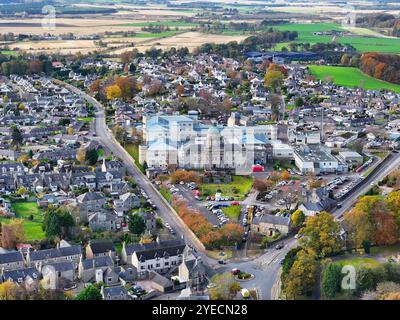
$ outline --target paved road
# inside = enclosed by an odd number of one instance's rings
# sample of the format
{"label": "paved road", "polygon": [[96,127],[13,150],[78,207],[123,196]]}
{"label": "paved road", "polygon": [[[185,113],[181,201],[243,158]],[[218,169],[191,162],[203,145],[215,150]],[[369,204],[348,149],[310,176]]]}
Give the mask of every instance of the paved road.
{"label": "paved road", "polygon": [[372,184],[376,184],[383,179],[394,170],[400,166],[400,153],[393,153],[393,156],[390,162],[378,169],[378,171],[364,179],[363,185],[359,187],[357,191],[352,194],[346,199],[342,203],[341,208],[336,209],[331,212],[335,217],[341,220],[344,213],[352,208],[356,202],[358,198],[364,194],[370,189]]}

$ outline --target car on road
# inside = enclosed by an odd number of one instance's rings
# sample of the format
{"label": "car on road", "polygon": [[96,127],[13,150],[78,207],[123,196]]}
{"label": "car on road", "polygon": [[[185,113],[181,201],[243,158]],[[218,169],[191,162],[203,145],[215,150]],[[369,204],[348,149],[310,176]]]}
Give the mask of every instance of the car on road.
{"label": "car on road", "polygon": [[284,246],[285,245],[279,244],[275,246],[276,251],[277,250],[281,250]]}
{"label": "car on road", "polygon": [[218,260],[218,263],[222,265],[224,265],[228,263],[224,260]]}
{"label": "car on road", "polygon": [[298,239],[302,237],[302,234],[297,234],[293,237],[296,239]]}
{"label": "car on road", "polygon": [[241,204],[239,203],[241,202],[235,201],[231,203],[231,206],[237,206]]}
{"label": "car on road", "polygon": [[236,275],[240,273],[241,272],[240,269],[236,268],[234,268],[231,270],[231,274],[234,275]]}

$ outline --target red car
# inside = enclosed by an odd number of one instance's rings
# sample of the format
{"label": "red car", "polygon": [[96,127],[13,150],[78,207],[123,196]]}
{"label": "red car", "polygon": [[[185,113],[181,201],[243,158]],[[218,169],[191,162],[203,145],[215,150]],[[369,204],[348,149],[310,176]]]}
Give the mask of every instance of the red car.
{"label": "red car", "polygon": [[252,172],[262,172],[264,171],[264,167],[260,165],[253,165],[252,170]]}
{"label": "red car", "polygon": [[231,206],[238,206],[241,204],[239,202],[235,201],[231,203]]}
{"label": "red car", "polygon": [[240,269],[236,268],[234,268],[231,270],[231,274],[234,275],[238,275],[236,274],[240,273]]}

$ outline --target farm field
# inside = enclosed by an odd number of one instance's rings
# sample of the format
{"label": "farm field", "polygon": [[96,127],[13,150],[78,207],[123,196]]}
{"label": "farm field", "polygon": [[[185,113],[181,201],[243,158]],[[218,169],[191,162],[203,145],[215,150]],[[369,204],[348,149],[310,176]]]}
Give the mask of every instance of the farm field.
{"label": "farm field", "polygon": [[[21,218],[25,220],[24,225],[26,240],[29,241],[40,240],[45,238],[45,234],[42,228],[42,213],[38,207],[37,202],[16,202],[11,205],[16,214],[16,218]],[[11,220],[3,218],[0,218],[0,221],[6,223]],[[30,220],[31,215],[34,217]]]}
{"label": "farm field", "polygon": [[328,77],[331,77],[333,82],[338,85],[342,86],[351,87],[358,87],[363,80],[364,82],[364,89],[371,89],[376,90],[385,89],[392,90],[396,92],[400,92],[400,85],[398,85],[375,79],[363,73],[357,68],[346,67],[326,66],[309,66],[310,73],[314,75],[319,79],[323,80]]}
{"label": "farm field", "polygon": [[196,23],[192,23],[183,21],[148,21],[144,22],[137,22],[133,23],[123,24],[120,26],[124,26],[143,27],[149,26],[151,25],[156,26],[175,27],[195,27],[199,24]]}
{"label": "farm field", "polygon": [[[356,48],[359,52],[373,52],[400,53],[400,39],[380,36],[381,37],[371,37],[356,35],[352,36],[337,37],[337,41],[343,44],[350,44]],[[317,23],[311,24],[286,24],[275,26],[273,27],[279,30],[297,31],[299,35],[295,42],[303,43],[307,42],[311,44],[319,43],[327,43],[332,41],[332,36],[318,35],[313,35],[313,32],[324,31],[333,31],[331,30],[341,31],[345,30],[339,24],[333,23]],[[361,28],[357,28],[359,33]]]}
{"label": "farm field", "polygon": [[[154,47],[158,49],[168,49],[172,47],[180,48],[183,47],[187,47],[191,51],[201,45],[205,43],[213,42],[216,43],[227,43],[231,41],[237,41],[239,42],[245,39],[249,35],[222,35],[208,34],[197,32],[184,32],[186,33],[181,33],[174,36],[147,42],[142,45],[140,43],[135,46],[135,48],[142,52]],[[126,51],[126,49],[116,49],[118,50],[111,52],[117,54]]]}

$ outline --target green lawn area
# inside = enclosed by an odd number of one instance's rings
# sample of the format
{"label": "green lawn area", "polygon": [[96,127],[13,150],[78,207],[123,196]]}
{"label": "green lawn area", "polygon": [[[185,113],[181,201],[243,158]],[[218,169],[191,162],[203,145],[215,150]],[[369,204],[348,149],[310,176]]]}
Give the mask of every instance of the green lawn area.
{"label": "green lawn area", "polygon": [[227,217],[230,218],[237,220],[239,218],[241,210],[241,206],[237,205],[238,206],[232,206],[224,208],[222,208],[222,210]]}
{"label": "green lawn area", "polygon": [[[36,202],[16,202],[11,205],[16,214],[16,218],[23,218],[25,221],[24,226],[26,239],[27,241],[40,240],[45,238],[45,234],[42,228],[42,213],[39,208]],[[3,217],[2,222],[6,222],[10,219],[4,219]],[[33,215],[33,220],[29,220],[29,216]]]}
{"label": "green lawn area", "polygon": [[5,55],[17,55],[18,52],[16,51],[6,50],[2,50],[4,51],[0,51],[0,54]]}
{"label": "green lawn area", "polygon": [[364,266],[374,268],[379,266],[380,264],[379,262],[371,258],[363,258],[359,257],[361,258],[353,258],[336,261],[335,263],[341,266],[347,265],[351,265],[355,267],[361,266],[364,265]]}
{"label": "green lawn area", "polygon": [[159,191],[160,191],[161,195],[169,202],[171,202],[172,198],[172,195],[169,190],[163,187],[161,187]]}
{"label": "green lawn area", "polygon": [[215,195],[215,193],[220,192],[222,193],[222,196],[234,196],[238,200],[244,199],[244,195],[250,191],[252,187],[253,178],[248,176],[232,176],[232,182],[228,184],[201,184],[199,188],[202,196]]}
{"label": "green lawn area", "polygon": [[378,80],[363,73],[359,70],[360,69],[349,67],[325,66],[321,66],[309,65],[310,73],[314,75],[319,79],[325,79],[330,76],[335,84],[342,86],[351,87],[355,87],[360,86],[361,81],[364,81],[364,88],[377,90],[384,89],[392,90],[398,93],[400,92],[400,85],[398,85],[379,80]]}
{"label": "green lawn area", "polygon": [[176,27],[194,27],[198,25],[197,23],[194,23],[182,21],[150,21],[146,22],[142,22],[123,24],[119,26],[125,26],[142,27],[146,27],[151,25],[154,26]]}
{"label": "green lawn area", "polygon": [[156,33],[137,33],[134,38],[157,38],[174,36],[175,35],[182,32],[183,31],[175,30],[171,30],[173,31],[168,31]]}
{"label": "green lawn area", "polygon": [[77,118],[78,121],[90,122],[95,118],[93,117],[84,117],[80,118]]}
{"label": "green lawn area", "polygon": [[144,168],[139,162],[139,158],[138,145],[132,144],[128,144],[125,148],[127,151],[132,157],[134,159],[137,166],[143,173],[145,173],[145,169]]}
{"label": "green lawn area", "polygon": [[[400,39],[392,38],[376,37],[355,35],[351,36],[337,37],[337,42],[344,44],[350,44],[356,48],[359,52],[375,52],[398,53],[400,52]],[[270,26],[282,31],[285,30],[298,32],[298,37],[294,42],[303,43],[308,43],[312,44],[319,43],[328,43],[332,41],[332,36],[318,35],[313,35],[313,32],[335,30],[340,31],[344,30],[339,24],[333,23],[322,23],[298,24],[292,23],[294,24],[285,24],[274,26]],[[282,44],[276,47],[276,50],[280,50],[281,46],[287,46],[287,42],[286,44]]]}

